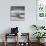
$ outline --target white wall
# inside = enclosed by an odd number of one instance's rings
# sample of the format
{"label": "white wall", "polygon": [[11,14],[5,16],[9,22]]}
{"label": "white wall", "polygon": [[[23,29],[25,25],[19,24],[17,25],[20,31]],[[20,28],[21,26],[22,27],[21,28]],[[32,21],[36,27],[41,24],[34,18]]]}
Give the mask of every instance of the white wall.
{"label": "white wall", "polygon": [[[33,31],[32,31],[31,26],[32,24],[36,24],[36,0],[0,0],[0,34],[1,34],[6,31],[6,29],[13,27],[17,27],[15,26],[19,27],[19,31],[22,32],[29,32],[32,37],[32,32],[35,32]],[[23,21],[10,21],[10,6],[25,6],[25,20]]]}
{"label": "white wall", "polygon": [[8,0],[0,0],[0,34],[4,32],[5,29],[6,31],[7,27],[8,29],[10,25],[9,24],[9,11]]}

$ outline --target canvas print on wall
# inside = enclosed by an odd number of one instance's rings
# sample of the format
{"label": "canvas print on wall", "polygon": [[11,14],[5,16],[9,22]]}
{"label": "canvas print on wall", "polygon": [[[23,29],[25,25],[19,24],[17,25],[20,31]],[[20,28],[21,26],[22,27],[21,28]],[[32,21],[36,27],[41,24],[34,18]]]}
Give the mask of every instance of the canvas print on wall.
{"label": "canvas print on wall", "polygon": [[11,6],[10,9],[10,20],[13,21],[20,21],[24,20],[25,14],[25,6]]}

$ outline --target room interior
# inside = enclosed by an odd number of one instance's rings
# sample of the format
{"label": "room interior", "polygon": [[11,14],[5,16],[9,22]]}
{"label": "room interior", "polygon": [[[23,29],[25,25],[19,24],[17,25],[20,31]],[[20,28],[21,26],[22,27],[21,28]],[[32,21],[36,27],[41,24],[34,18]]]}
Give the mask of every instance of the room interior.
{"label": "room interior", "polygon": [[0,46],[46,46],[46,0],[0,0]]}

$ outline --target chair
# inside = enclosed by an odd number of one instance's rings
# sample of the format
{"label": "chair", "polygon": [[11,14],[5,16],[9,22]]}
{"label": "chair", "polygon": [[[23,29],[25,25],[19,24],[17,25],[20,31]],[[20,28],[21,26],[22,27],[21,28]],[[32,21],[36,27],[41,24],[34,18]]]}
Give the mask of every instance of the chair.
{"label": "chair", "polygon": [[[19,46],[30,46],[29,37],[29,33],[21,33],[21,37],[23,37],[19,39],[22,40],[20,43],[19,41]],[[24,40],[25,41],[23,41],[23,40]]]}
{"label": "chair", "polygon": [[14,37],[12,36],[17,36],[17,38],[14,39],[17,40],[16,42],[16,46],[18,46],[18,31],[18,27],[14,28],[11,28],[11,33],[5,33],[5,46],[7,46],[8,45],[7,38]]}
{"label": "chair", "polygon": [[8,44],[7,39],[11,37],[12,36],[17,36],[17,38],[15,38],[16,42],[16,46],[18,46],[18,33],[17,35],[15,34],[11,35],[13,34],[6,33],[5,36],[5,46],[9,45]]}

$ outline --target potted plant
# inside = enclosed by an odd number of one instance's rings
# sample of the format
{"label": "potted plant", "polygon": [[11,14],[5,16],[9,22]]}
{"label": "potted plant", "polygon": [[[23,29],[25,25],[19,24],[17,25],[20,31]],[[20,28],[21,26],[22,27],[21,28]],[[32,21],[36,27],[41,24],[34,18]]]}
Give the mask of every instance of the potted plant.
{"label": "potted plant", "polygon": [[42,38],[46,38],[43,36],[46,36],[46,33],[44,32],[35,32],[33,35],[36,37],[38,42],[41,43],[40,41]]}

